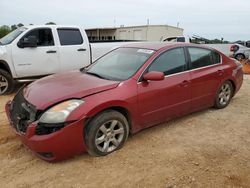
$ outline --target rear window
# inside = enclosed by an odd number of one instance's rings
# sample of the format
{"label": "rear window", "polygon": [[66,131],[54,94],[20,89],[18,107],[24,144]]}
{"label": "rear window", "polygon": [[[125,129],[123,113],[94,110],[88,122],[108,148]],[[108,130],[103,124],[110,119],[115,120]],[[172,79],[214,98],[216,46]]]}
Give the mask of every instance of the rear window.
{"label": "rear window", "polygon": [[219,54],[216,52],[211,50],[200,48],[191,47],[189,48],[188,49],[188,53],[189,51],[191,61],[191,65],[192,69],[194,69],[202,67],[209,66],[215,64],[217,64],[221,62],[221,59],[220,54]]}
{"label": "rear window", "polygon": [[62,45],[79,45],[83,43],[83,40],[80,32],[79,29],[71,29],[65,28],[67,29],[61,28],[59,29],[57,29],[59,37],[60,43]]}
{"label": "rear window", "polygon": [[177,40],[177,42],[185,42],[185,37],[178,37]]}
{"label": "rear window", "polygon": [[212,53],[213,57],[213,60],[214,64],[219,64],[221,61],[221,57],[219,53],[213,51]]}

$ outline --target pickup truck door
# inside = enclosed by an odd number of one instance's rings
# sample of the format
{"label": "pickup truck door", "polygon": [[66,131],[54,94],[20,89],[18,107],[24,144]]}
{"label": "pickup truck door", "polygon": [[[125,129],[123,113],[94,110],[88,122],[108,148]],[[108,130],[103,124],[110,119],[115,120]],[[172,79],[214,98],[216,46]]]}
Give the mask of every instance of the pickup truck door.
{"label": "pickup truck door", "polygon": [[79,69],[86,66],[91,63],[90,62],[90,49],[87,37],[81,34],[85,32],[83,31],[81,32],[79,28],[57,28],[57,31],[60,45],[59,49],[60,53],[61,71],[66,71],[70,70]]}
{"label": "pickup truck door", "polygon": [[53,34],[51,28],[36,28],[29,31],[19,40],[25,41],[30,36],[35,36],[37,39],[37,47],[29,47],[21,48],[17,46],[18,40],[12,47],[12,57],[14,66],[16,71],[17,77],[25,77],[40,76],[47,75],[59,72],[60,64],[58,54],[58,48],[55,44]]}

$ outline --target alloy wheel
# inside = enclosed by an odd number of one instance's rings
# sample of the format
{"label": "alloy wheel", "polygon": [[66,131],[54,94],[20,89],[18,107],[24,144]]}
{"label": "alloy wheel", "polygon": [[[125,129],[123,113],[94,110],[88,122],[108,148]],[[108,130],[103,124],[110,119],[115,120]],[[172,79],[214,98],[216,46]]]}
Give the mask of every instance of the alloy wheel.
{"label": "alloy wheel", "polygon": [[113,151],[117,148],[118,148],[121,143],[122,142],[125,135],[125,131],[123,126],[121,122],[117,120],[111,120],[101,125],[97,132],[96,136],[95,137],[95,144],[97,149],[102,152],[108,152],[108,153]]}
{"label": "alloy wheel", "polygon": [[0,75],[0,94],[2,94],[6,92],[8,88],[8,80],[2,75]]}
{"label": "alloy wheel", "polygon": [[219,94],[219,101],[220,105],[224,106],[225,105],[229,102],[231,95],[231,91],[232,93],[230,85],[228,83],[224,83],[221,87]]}

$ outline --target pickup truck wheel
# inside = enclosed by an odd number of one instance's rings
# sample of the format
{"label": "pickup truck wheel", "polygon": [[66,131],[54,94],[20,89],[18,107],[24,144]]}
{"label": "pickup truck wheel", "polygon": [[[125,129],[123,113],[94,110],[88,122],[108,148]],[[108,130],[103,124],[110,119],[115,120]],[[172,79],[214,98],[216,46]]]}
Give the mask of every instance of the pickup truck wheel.
{"label": "pickup truck wheel", "polygon": [[108,110],[99,114],[90,121],[87,125],[85,129],[85,142],[87,146],[88,153],[93,156],[104,156],[109,154],[121,148],[127,139],[129,131],[129,128],[127,119],[120,113],[116,111],[112,110]]}
{"label": "pickup truck wheel", "polygon": [[3,70],[0,70],[0,95],[8,94],[14,91],[15,86],[15,82],[12,77],[9,73]]}

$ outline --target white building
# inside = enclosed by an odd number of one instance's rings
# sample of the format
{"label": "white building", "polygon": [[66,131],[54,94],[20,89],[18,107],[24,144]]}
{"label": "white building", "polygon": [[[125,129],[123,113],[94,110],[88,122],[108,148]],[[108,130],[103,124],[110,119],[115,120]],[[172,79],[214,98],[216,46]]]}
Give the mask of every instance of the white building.
{"label": "white building", "polygon": [[161,41],[166,38],[168,37],[175,36],[182,36],[183,34],[184,29],[172,26],[166,25],[144,25],[140,26],[135,26],[123,27],[123,26],[116,28],[100,28],[86,29],[86,32],[90,40],[90,41],[117,40],[122,40],[128,41],[132,40],[147,41]]}

